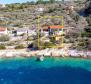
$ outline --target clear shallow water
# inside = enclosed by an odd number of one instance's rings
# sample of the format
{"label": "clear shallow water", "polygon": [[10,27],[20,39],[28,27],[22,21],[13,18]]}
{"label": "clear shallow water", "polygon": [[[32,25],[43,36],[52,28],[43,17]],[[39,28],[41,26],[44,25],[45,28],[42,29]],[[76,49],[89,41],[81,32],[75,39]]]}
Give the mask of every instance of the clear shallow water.
{"label": "clear shallow water", "polygon": [[68,58],[44,58],[46,59],[42,62],[35,62],[36,58],[32,57],[34,58],[21,58],[7,59],[9,60],[5,59],[0,60],[0,84],[91,84],[91,60],[86,59]]}

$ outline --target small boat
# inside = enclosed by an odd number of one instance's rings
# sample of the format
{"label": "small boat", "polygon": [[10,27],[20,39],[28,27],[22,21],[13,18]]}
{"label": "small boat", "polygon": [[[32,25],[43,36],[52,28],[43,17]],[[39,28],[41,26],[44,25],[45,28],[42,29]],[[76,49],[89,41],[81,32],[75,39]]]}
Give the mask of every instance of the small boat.
{"label": "small boat", "polygon": [[38,59],[35,61],[44,61],[44,56],[40,56],[36,58]]}

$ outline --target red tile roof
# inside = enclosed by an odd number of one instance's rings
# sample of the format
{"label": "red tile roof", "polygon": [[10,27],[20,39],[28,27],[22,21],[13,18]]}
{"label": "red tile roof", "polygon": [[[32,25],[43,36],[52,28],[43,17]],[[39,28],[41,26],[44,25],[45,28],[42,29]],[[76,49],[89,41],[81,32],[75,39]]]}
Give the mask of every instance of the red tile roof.
{"label": "red tile roof", "polygon": [[0,31],[5,31],[6,29],[7,28],[0,27]]}
{"label": "red tile roof", "polygon": [[43,29],[49,29],[47,28],[56,29],[60,29],[65,27],[63,26],[57,25],[54,25],[50,26],[43,26]]}
{"label": "red tile roof", "polygon": [[63,26],[57,25],[58,26],[52,25],[54,26],[48,26],[52,29],[58,29],[63,28]]}

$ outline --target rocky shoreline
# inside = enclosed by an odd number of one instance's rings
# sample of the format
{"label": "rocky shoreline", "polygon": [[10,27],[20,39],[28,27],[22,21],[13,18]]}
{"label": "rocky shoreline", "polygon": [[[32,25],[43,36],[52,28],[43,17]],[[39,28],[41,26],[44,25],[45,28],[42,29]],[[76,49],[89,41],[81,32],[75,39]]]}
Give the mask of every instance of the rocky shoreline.
{"label": "rocky shoreline", "polygon": [[0,58],[7,58],[20,57],[25,57],[38,56],[51,57],[69,57],[82,58],[91,58],[91,51],[82,51],[72,50],[58,49],[52,49],[46,48],[48,49],[34,51],[26,51],[26,49],[16,50],[0,50]]}

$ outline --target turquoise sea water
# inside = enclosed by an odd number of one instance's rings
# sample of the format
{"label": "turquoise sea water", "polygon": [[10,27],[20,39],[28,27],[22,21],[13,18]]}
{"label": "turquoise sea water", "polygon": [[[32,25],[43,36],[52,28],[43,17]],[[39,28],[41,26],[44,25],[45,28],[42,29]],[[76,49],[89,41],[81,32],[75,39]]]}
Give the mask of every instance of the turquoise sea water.
{"label": "turquoise sea water", "polygon": [[48,58],[48,57],[42,62],[38,62],[35,57],[31,57],[33,58],[18,58],[2,59],[0,61],[0,84],[91,84],[91,60],[89,59],[72,58]]}

